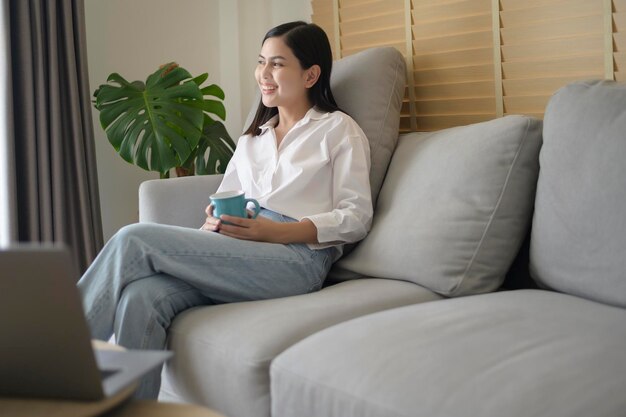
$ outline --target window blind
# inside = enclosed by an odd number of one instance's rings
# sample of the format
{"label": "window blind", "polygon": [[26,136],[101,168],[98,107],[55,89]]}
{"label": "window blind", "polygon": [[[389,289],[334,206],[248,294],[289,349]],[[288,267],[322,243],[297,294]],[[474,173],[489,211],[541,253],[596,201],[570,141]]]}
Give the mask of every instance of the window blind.
{"label": "window blind", "polygon": [[339,51],[337,49],[336,45],[339,40],[338,35],[338,30],[336,22],[336,18],[334,15],[334,0],[316,0],[312,2],[312,21],[322,28],[326,33],[329,39],[334,59],[340,59]]}
{"label": "window blind", "polygon": [[626,82],[626,0],[614,0],[612,10],[613,38],[613,43],[614,51],[613,55],[614,63],[614,76],[616,81],[622,82]]}
{"label": "window blind", "polygon": [[433,130],[492,119],[496,116],[495,107],[494,72],[493,58],[491,0],[465,0],[461,1],[437,0],[413,0],[412,15],[412,27],[414,55],[412,72],[415,87],[417,126],[418,130]]}
{"label": "window blind", "polygon": [[401,130],[434,130],[492,119],[510,114],[526,114],[541,118],[548,100],[557,89],[572,81],[593,78],[614,78],[619,81],[626,81],[626,0],[312,0],[314,21],[336,37],[337,56],[346,56],[373,46],[394,46],[407,58],[409,80],[401,120]]}
{"label": "window blind", "polygon": [[521,2],[517,0],[501,0],[500,5],[503,97],[505,114],[526,114],[541,117],[548,101],[553,92],[568,82],[575,80],[595,78],[604,78],[604,21],[603,0],[535,0]]}
{"label": "window blind", "polygon": [[[399,50],[407,58],[407,50],[405,16],[405,0],[334,0],[337,2],[339,31],[341,35],[341,56],[348,56],[368,48],[379,46],[391,46]],[[401,131],[411,131],[411,99],[407,88],[405,92],[401,114]]]}
{"label": "window blind", "polygon": [[376,46],[391,46],[395,47],[404,54],[405,50],[404,5],[404,0],[339,0],[339,24],[341,36],[341,44],[342,56],[347,56],[368,48]]}

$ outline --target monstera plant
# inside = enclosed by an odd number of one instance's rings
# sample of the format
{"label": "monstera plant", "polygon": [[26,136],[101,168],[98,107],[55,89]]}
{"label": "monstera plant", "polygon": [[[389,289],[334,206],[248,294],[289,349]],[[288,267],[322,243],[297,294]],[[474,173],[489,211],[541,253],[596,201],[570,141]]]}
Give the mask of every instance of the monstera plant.
{"label": "monstera plant", "polygon": [[137,81],[129,82],[117,73],[110,74],[106,84],[100,85],[93,94],[95,108],[100,112],[99,119],[109,141],[124,160],[146,170],[159,172],[162,178],[167,178],[171,169],[175,168],[178,175],[208,174],[223,173],[234,150],[235,145],[222,122],[210,116],[225,120],[226,112],[223,103],[224,93],[220,87],[214,84],[202,87],[208,76],[207,72],[193,78],[188,71],[173,62],[162,66],[147,78],[146,82]]}

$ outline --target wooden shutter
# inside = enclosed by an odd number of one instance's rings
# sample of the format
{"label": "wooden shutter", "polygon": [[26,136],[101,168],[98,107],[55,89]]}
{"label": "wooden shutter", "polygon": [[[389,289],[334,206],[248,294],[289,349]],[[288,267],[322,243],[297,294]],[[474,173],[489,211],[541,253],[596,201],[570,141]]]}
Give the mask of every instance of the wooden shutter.
{"label": "wooden shutter", "polygon": [[614,62],[614,74],[615,80],[622,82],[626,82],[626,0],[613,0],[613,11],[612,15],[613,19],[613,40],[614,52],[613,56]]}
{"label": "wooden shutter", "polygon": [[603,0],[501,0],[500,4],[503,96],[505,114],[524,114],[542,117],[546,105],[553,92],[571,81],[594,78],[604,78],[604,21]]}
{"label": "wooden shutter", "polygon": [[401,130],[433,130],[487,120],[509,114],[525,114],[542,118],[547,101],[557,89],[572,81],[602,78],[626,81],[626,0],[313,0],[313,20],[333,36],[336,57],[346,56],[373,46],[394,46],[404,54],[409,68],[409,77],[401,119]]}
{"label": "wooden shutter", "polygon": [[312,21],[314,22],[322,28],[328,36],[334,59],[339,59],[340,55],[336,46],[339,40],[337,38],[338,34],[336,30],[334,6],[334,0],[316,0],[312,2]]}
{"label": "wooden shutter", "polygon": [[[341,39],[341,56],[348,56],[368,48],[379,46],[391,46],[399,50],[406,59],[407,51],[405,13],[405,0],[337,0],[338,6],[338,16]],[[408,88],[405,92],[401,114],[401,131],[411,131],[411,125],[411,99]]]}
{"label": "wooden shutter", "polygon": [[487,120],[496,117],[495,103],[491,0],[413,0],[412,18],[413,22],[412,28],[414,53],[413,66],[418,130],[433,130]]}
{"label": "wooden shutter", "polygon": [[376,46],[392,46],[397,48],[401,53],[405,54],[404,0],[339,0],[339,24],[341,36],[341,44],[342,56],[347,56],[368,48]]}

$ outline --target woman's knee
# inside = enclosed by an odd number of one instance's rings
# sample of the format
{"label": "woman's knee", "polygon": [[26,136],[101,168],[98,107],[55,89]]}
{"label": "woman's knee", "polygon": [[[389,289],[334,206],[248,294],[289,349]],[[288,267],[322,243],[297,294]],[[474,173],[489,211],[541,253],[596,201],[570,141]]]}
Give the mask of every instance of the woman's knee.
{"label": "woman's knee", "polygon": [[116,232],[107,245],[112,245],[117,248],[130,255],[133,248],[142,247],[144,249],[149,246],[154,246],[155,243],[161,240],[167,240],[168,238],[167,226],[151,223],[136,223],[124,226]]}
{"label": "woman's knee", "polygon": [[151,234],[154,233],[154,230],[159,228],[161,225],[146,223],[135,223],[133,224],[125,225],[116,232],[112,239],[127,241],[133,238],[137,237],[142,239]]}
{"label": "woman's knee", "polygon": [[144,306],[152,305],[161,298],[163,298],[168,291],[167,288],[167,278],[158,275],[154,276],[141,278],[127,284],[122,291],[120,301],[122,303],[132,305],[136,305],[140,304]]}
{"label": "woman's knee", "polygon": [[192,306],[205,303],[200,293],[184,282],[178,279],[165,275],[155,275],[136,280],[128,284],[122,291],[117,310],[116,319],[121,320],[141,321],[151,317],[157,320],[161,325],[168,326],[171,320],[177,313]]}

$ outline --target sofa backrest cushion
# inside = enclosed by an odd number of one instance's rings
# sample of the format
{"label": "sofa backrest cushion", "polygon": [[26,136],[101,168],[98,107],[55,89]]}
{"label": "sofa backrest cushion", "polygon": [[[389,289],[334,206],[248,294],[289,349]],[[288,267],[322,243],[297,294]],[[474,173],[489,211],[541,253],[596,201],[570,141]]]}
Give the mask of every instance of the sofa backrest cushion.
{"label": "sofa backrest cushion", "polygon": [[586,81],[568,85],[557,92],[551,99],[546,109],[543,135],[545,143],[540,155],[541,170],[538,183],[530,250],[530,272],[539,285],[567,293],[626,308],[626,85],[605,81]]}
{"label": "sofa backrest cushion", "polygon": [[[334,62],[331,77],[331,89],[339,107],[353,118],[359,125],[369,139],[371,162],[370,179],[373,203],[375,203],[398,138],[400,116],[406,81],[406,66],[404,56],[393,47],[377,47],[368,49],[338,60]],[[259,94],[246,120],[246,127],[250,124],[256,111],[260,96]]]}
{"label": "sofa backrest cushion", "polygon": [[360,126],[369,140],[371,159],[370,179],[373,203],[375,204],[399,136],[400,115],[406,82],[406,66],[404,57],[397,49],[389,47],[381,47],[368,49],[336,61],[333,65],[331,84],[334,96],[340,108],[348,113]]}
{"label": "sofa backrest cushion", "polygon": [[538,169],[538,155],[541,144],[541,121],[523,116],[509,116],[487,122],[422,134],[416,133],[401,135],[378,200],[371,232],[353,251],[337,264],[344,277],[353,274],[412,281],[444,296],[457,296],[492,291],[500,286],[525,237],[531,219]]}

